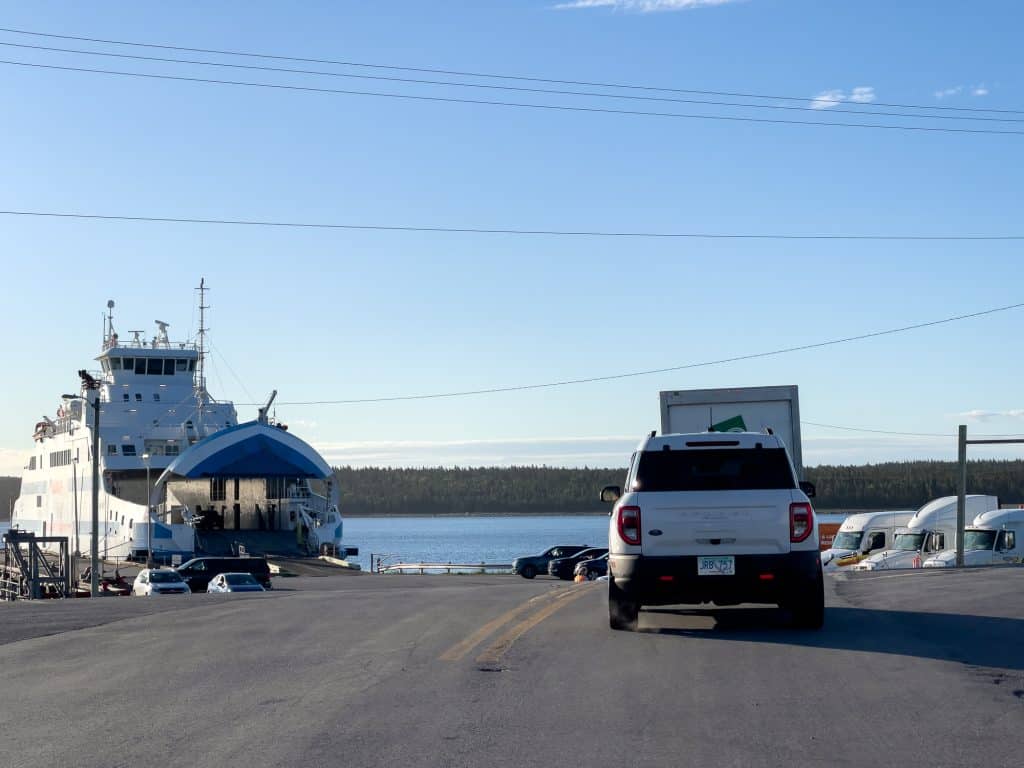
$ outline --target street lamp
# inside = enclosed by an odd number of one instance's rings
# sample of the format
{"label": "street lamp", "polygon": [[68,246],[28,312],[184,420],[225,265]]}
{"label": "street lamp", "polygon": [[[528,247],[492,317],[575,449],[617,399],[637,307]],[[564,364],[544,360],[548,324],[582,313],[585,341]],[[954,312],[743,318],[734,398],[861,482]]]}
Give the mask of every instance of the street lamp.
{"label": "street lamp", "polygon": [[101,401],[100,383],[93,376],[83,369],[78,371],[82,384],[83,389],[87,395],[92,392],[94,397],[87,397],[78,396],[74,398],[83,401],[93,409],[92,442],[91,460],[92,466],[92,503],[91,526],[90,571],[90,593],[92,597],[99,597],[99,574],[100,568],[98,547],[99,529],[99,444],[100,406]]}
{"label": "street lamp", "polygon": [[150,454],[146,452],[141,456],[146,468],[146,485],[147,507],[147,568],[152,568],[153,564],[152,541],[152,528],[153,522],[151,498],[152,490],[150,486]]}

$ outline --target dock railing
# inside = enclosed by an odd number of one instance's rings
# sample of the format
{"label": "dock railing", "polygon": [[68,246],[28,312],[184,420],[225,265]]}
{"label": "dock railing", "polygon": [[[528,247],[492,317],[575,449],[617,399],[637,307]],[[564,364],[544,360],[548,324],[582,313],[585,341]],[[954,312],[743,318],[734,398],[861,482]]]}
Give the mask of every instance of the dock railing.
{"label": "dock railing", "polygon": [[454,573],[469,574],[476,573],[480,574],[487,573],[512,573],[512,563],[455,563],[421,562],[409,563],[399,562],[392,564],[379,566],[376,572],[388,574],[401,573],[417,573],[421,575],[429,573],[444,573],[449,575]]}

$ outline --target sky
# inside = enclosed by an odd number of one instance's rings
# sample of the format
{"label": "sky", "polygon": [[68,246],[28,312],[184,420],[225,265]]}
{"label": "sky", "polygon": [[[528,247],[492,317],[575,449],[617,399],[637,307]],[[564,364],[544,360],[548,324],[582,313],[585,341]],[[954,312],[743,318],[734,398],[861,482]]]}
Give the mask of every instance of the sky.
{"label": "sky", "polygon": [[[1018,4],[828,3],[792,0],[494,0],[490,2],[84,3],[0,2],[0,27],[40,33],[379,65],[362,67],[173,51],[0,32],[0,60],[11,62],[289,85],[274,89],[0,64],[1,211],[451,228],[686,233],[1021,235],[1020,202],[1024,114],[960,110],[1024,110],[1018,34],[1024,15]],[[659,390],[789,384],[800,386],[805,465],[956,457],[956,424],[967,423],[971,435],[1024,433],[1020,309],[853,342],[743,361],[559,387],[461,397],[355,404],[299,404],[501,388],[684,366],[904,327],[1023,302],[1019,241],[882,241],[634,238],[258,227],[0,216],[6,362],[0,413],[0,474],[19,474],[39,414],[51,414],[100,350],[104,305],[113,298],[117,328],[154,330],[153,320],[167,320],[174,341],[195,335],[198,280],[210,286],[211,394],[235,401],[244,420],[277,388],[277,416],[334,464],[622,466],[643,434],[659,427]],[[125,59],[16,47],[9,43],[363,75],[796,107],[784,110],[450,86]],[[623,114],[595,109],[994,130],[1012,133],[912,131]],[[382,66],[773,96],[761,99],[456,76]],[[306,91],[297,87],[577,107],[563,110]],[[850,115],[839,110],[907,111],[880,103],[957,109],[919,113],[985,121]],[[971,457],[1020,456],[1020,447],[972,448]]]}

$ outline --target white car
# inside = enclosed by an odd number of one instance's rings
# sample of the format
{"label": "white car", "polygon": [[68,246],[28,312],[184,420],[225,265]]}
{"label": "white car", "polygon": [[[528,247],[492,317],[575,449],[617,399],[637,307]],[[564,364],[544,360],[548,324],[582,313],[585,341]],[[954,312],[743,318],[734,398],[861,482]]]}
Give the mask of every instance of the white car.
{"label": "white car", "polygon": [[790,610],[795,626],[811,629],[821,628],[824,618],[824,592],[817,523],[809,497],[814,495],[813,484],[799,482],[783,441],[769,432],[706,433],[651,435],[643,440],[631,459],[624,492],[617,487],[604,488],[601,500],[615,502],[609,529],[609,622],[612,629],[635,630],[641,605],[774,603]]}
{"label": "white car", "polygon": [[174,569],[144,569],[140,571],[133,583],[132,595],[147,596],[165,594],[192,594],[189,586]]}
{"label": "white car", "polygon": [[210,581],[207,588],[207,593],[265,592],[263,586],[249,573],[232,572],[219,574]]}

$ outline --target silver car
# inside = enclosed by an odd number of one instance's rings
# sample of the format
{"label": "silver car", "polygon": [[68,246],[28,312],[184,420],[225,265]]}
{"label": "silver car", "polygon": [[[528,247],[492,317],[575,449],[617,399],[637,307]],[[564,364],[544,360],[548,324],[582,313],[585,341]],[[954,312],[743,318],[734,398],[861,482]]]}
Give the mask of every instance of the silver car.
{"label": "silver car", "polygon": [[220,574],[214,577],[209,583],[207,589],[207,593],[265,592],[263,587],[251,574],[234,572]]}

